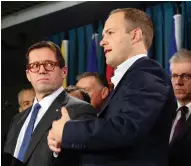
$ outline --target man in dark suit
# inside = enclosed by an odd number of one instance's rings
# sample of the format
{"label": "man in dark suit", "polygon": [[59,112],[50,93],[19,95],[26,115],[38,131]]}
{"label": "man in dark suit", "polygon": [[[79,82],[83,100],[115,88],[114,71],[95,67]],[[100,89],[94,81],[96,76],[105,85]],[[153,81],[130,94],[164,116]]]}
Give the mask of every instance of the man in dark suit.
{"label": "man in dark suit", "polygon": [[143,11],[132,8],[114,10],[110,15],[105,24],[103,32],[103,38],[100,44],[104,49],[107,64],[115,68],[114,76],[111,80],[114,85],[114,89],[108,98],[103,107],[96,120],[76,121],[71,121],[64,107],[62,110],[62,118],[54,122],[48,136],[48,143],[51,150],[58,153],[65,149],[77,150],[84,153],[80,161],[81,166],[168,166],[168,144],[172,120],[173,116],[173,112],[176,108],[176,103],[170,78],[162,68],[156,61],[147,58],[148,50],[152,42],[153,34],[153,28],[152,23],[148,16]]}
{"label": "man in dark suit", "polygon": [[171,131],[170,140],[170,145],[169,162],[170,166],[191,166],[191,112],[191,51],[185,49],[178,51],[170,60],[170,67],[172,75],[171,79],[175,95],[178,101],[178,108],[176,112],[174,120]]}
{"label": "man in dark suit", "polygon": [[28,79],[31,83],[35,91],[36,95],[33,105],[31,107],[17,115],[13,118],[4,148],[4,152],[12,155],[16,158],[24,163],[28,166],[45,166],[50,165],[55,158],[53,157],[57,154],[52,153],[49,148],[47,142],[47,138],[48,132],[51,127],[53,121],[61,117],[61,107],[64,106],[68,108],[68,113],[71,119],[81,120],[84,119],[90,119],[96,117],[96,112],[91,105],[85,102],[75,98],[69,96],[64,90],[62,86],[63,80],[67,74],[67,69],[65,66],[65,62],[59,47],[53,43],[48,41],[43,41],[33,45],[29,48],[26,56],[27,60],[27,65],[26,74]]}

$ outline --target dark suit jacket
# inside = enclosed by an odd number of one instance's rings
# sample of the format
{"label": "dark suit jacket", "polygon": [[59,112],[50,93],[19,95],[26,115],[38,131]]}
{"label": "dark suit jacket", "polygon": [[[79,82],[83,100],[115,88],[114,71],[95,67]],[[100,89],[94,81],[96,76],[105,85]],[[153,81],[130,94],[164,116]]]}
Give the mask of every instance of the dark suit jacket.
{"label": "dark suit jacket", "polygon": [[191,116],[188,117],[185,128],[182,131],[170,144],[169,162],[169,166],[191,166]]}
{"label": "dark suit jacket", "polygon": [[143,57],[136,61],[127,71],[113,92],[108,98],[102,110],[99,114],[98,119],[78,122],[67,122],[64,127],[62,141],[62,147],[65,148],[74,149],[85,152],[83,156],[82,156],[80,161],[82,166],[167,166],[168,162],[168,153],[170,129],[173,117],[173,113],[176,109],[176,100],[173,91],[170,78],[169,77],[158,63],[146,57]]}
{"label": "dark suit jacket", "polygon": [[[50,150],[47,143],[47,138],[48,132],[51,127],[53,121],[58,119],[62,116],[60,111],[62,106],[64,106],[67,108],[70,118],[73,119],[79,120],[86,119],[90,119],[96,117],[96,112],[93,107],[89,104],[76,98],[68,96],[68,95],[64,90],[53,102],[36,127],[33,134],[28,148],[25,154],[24,161],[24,162],[28,166],[45,166],[50,165],[53,159],[54,159],[53,154]],[[12,121],[5,145],[4,150],[4,152],[14,155],[14,151],[16,146],[18,136],[23,125],[27,117],[31,110],[31,107],[23,112],[15,116]],[[59,109],[57,113],[56,110]]]}

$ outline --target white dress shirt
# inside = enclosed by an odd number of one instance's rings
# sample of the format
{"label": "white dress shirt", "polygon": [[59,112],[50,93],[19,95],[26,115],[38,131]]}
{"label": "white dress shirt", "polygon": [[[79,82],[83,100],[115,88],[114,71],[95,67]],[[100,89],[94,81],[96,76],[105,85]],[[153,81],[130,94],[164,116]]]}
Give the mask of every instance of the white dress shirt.
{"label": "white dress shirt", "polygon": [[[64,89],[65,88],[61,87],[55,91],[51,94],[43,98],[39,103],[41,106],[41,108],[40,108],[36,118],[33,131],[34,131],[34,130],[41,119],[48,109],[52,103],[56,98]],[[30,112],[23,125],[21,129],[18,137],[16,146],[14,154],[14,157],[17,158],[24,138],[24,135],[26,130],[31,117],[33,109],[35,104],[39,102],[37,100],[35,96],[35,100],[34,100],[32,108]]]}
{"label": "white dress shirt", "polygon": [[[178,111],[180,107],[181,107],[180,103],[178,103],[178,107],[177,112],[178,110],[176,117],[173,123],[170,136],[170,140],[169,141],[171,142],[174,132],[175,128],[176,125],[181,116],[181,111]],[[188,107],[188,113],[186,115],[186,121],[188,119],[191,113],[191,102],[189,103],[186,105],[184,105]]]}
{"label": "white dress shirt", "polygon": [[124,62],[118,66],[117,67],[115,71],[114,70],[114,75],[111,79],[111,81],[114,85],[114,90],[118,84],[119,83],[121,79],[129,68],[133,65],[134,62],[143,57],[148,56],[145,54],[140,54],[135,56],[134,56],[128,59]]}

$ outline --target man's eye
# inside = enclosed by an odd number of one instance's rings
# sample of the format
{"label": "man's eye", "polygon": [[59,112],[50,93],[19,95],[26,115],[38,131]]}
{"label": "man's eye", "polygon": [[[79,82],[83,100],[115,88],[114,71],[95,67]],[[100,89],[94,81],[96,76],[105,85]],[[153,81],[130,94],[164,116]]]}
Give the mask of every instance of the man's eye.
{"label": "man's eye", "polygon": [[108,34],[110,35],[114,33],[115,32],[109,31]]}
{"label": "man's eye", "polygon": [[190,77],[190,75],[186,74],[185,73],[184,78],[189,79]]}
{"label": "man's eye", "polygon": [[178,76],[176,75],[172,75],[173,78],[176,78]]}
{"label": "man's eye", "polygon": [[44,64],[48,67],[53,67],[54,65],[54,64],[49,62],[49,63]]}
{"label": "man's eye", "polygon": [[23,106],[26,106],[30,104],[30,102],[29,101],[25,101],[23,104]]}
{"label": "man's eye", "polygon": [[38,68],[39,64],[37,63],[35,64],[31,64],[31,68]]}

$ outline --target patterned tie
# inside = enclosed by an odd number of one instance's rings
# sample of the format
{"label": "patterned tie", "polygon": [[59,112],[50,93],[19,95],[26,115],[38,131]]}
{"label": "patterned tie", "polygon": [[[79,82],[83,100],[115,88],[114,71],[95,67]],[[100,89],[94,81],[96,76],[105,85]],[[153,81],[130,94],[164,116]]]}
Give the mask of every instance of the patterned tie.
{"label": "patterned tie", "polygon": [[29,123],[25,132],[25,133],[21,147],[17,158],[21,161],[25,160],[24,159],[24,156],[28,146],[30,142],[34,126],[35,121],[39,110],[41,108],[40,104],[36,103],[33,110]]}
{"label": "patterned tie", "polygon": [[186,115],[188,112],[188,107],[184,106],[183,106],[181,107],[180,107],[178,111],[181,111],[181,116],[179,120],[177,121],[174,131],[173,135],[172,140],[178,136],[184,127],[186,123]]}

